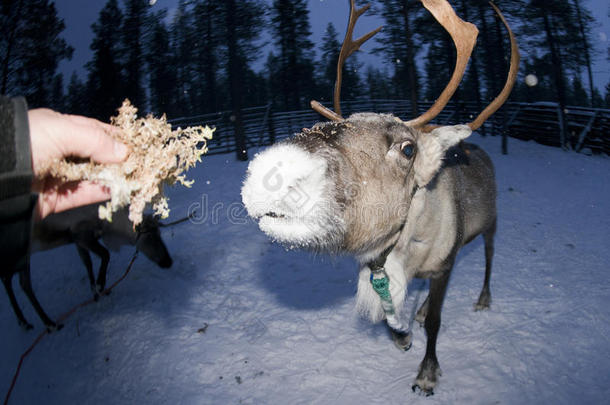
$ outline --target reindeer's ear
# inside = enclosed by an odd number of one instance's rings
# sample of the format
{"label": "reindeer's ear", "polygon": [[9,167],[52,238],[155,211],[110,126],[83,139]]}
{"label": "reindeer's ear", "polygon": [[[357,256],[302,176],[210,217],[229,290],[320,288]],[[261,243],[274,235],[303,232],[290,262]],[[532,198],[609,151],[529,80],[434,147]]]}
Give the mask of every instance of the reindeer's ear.
{"label": "reindeer's ear", "polygon": [[469,136],[472,131],[467,125],[456,125],[454,126],[445,126],[437,128],[427,134],[420,135],[417,140],[417,152],[414,163],[415,179],[419,187],[425,187],[434,177],[441,167],[443,159],[447,150]]}

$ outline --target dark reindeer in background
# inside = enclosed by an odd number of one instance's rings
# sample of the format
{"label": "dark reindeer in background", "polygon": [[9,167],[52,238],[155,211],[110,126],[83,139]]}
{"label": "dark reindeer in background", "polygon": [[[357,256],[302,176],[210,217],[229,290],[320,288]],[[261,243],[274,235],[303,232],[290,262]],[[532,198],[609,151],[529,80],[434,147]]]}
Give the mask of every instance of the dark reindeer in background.
{"label": "dark reindeer in background", "polygon": [[478,31],[475,26],[460,19],[446,0],[421,0],[423,4],[450,34],[457,48],[456,66],[449,83],[432,107],[421,116],[405,122],[390,114],[360,113],[342,119],[339,105],[342,67],[345,59],[376,33],[378,29],[355,41],[351,37],[357,20],[368,7],[356,9],[352,0],[349,24],[338,62],[333,112],[314,101],[311,107],[333,122],[319,123],[290,139],[272,146],[262,152],[250,163],[242,191],[242,198],[250,216],[259,219],[260,228],[278,242],[324,252],[354,254],[361,264],[356,304],[359,312],[374,322],[386,320],[396,345],[405,350],[411,346],[411,333],[403,321],[404,301],[408,282],[414,277],[431,279],[429,295],[417,314],[417,319],[424,324],[427,335],[426,353],[412,388],[428,395],[433,393],[440,371],[436,353],[436,342],[441,320],[441,309],[449,279],[458,250],[477,236],[482,234],[485,244],[485,279],[475,310],[489,308],[491,297],[489,287],[496,226],[496,190],[493,165],[487,154],[475,145],[462,142],[506,101],[516,79],[519,57],[515,38],[499,10],[492,4],[508,31],[511,42],[511,58],[509,76],[502,92],[474,121],[465,125],[435,126],[427,124],[444,108],[459,85],[476,41]]}
{"label": "dark reindeer in background", "polygon": [[[128,210],[124,208],[114,213],[112,222],[100,219],[98,215],[98,204],[93,204],[49,216],[34,225],[32,233],[32,253],[46,251],[60,246],[75,243],[80,257],[86,268],[90,286],[96,301],[105,289],[107,270],[110,254],[106,247],[116,250],[123,245],[133,245],[146,256],[162,268],[169,268],[172,264],[172,260],[160,234],[159,228],[169,225],[159,223],[152,215],[145,215],[142,223],[134,231],[132,222],[128,219]],[[19,273],[20,285],[49,332],[63,327],[52,320],[45,312],[34,294],[31,282],[29,259],[16,264],[4,264],[0,270],[0,275],[19,324],[26,329],[32,329],[32,325],[25,318],[17,302],[12,285],[12,279],[15,273]],[[96,280],[93,271],[90,251],[100,258],[100,266]],[[104,240],[105,248],[98,240]]]}

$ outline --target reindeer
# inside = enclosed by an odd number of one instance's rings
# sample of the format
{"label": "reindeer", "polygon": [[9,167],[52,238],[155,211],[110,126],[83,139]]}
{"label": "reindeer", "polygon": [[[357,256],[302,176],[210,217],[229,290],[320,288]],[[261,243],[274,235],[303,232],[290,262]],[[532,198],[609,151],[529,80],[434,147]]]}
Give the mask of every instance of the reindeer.
{"label": "reindeer", "polygon": [[449,279],[458,251],[478,235],[483,235],[485,247],[485,279],[475,310],[488,309],[491,301],[489,285],[496,227],[496,190],[493,165],[487,154],[477,146],[462,142],[506,101],[515,82],[519,60],[516,40],[500,11],[492,4],[508,31],[511,42],[511,58],[509,75],[503,91],[474,121],[465,125],[439,126],[427,125],[446,105],[460,83],[478,34],[475,26],[460,19],[446,0],[421,0],[424,6],[450,34],[457,48],[456,65],[449,83],[432,107],[421,116],[405,122],[390,114],[360,113],[343,119],[340,109],[341,72],[345,59],[378,32],[379,28],[354,41],[352,37],[356,21],[369,7],[355,9],[354,0],[350,0],[350,14],[347,33],[339,57],[334,95],[334,112],[312,100],[312,108],[332,122],[323,122],[261,152],[249,165],[242,190],[242,199],[249,215],[257,220],[260,228],[277,242],[320,252],[354,254],[360,264],[356,309],[374,323],[385,319],[396,345],[403,350],[410,349],[412,333],[403,320],[407,284],[413,277],[430,279],[430,290],[427,299],[417,313],[417,319],[423,322],[427,336],[426,352],[412,388],[421,394],[432,395],[441,371],[436,353],[436,343],[441,321],[441,309]]}
{"label": "reindeer", "polygon": [[[98,205],[93,204],[49,216],[40,222],[35,223],[32,233],[31,253],[49,250],[63,245],[75,243],[81,259],[85,265],[95,301],[105,289],[107,269],[110,256],[109,251],[97,240],[101,238],[109,249],[117,249],[122,245],[134,245],[151,260],[163,268],[169,268],[172,264],[172,260],[160,235],[159,227],[163,225],[150,215],[145,215],[142,223],[134,230],[126,209],[122,209],[114,213],[112,223],[98,218]],[[12,286],[12,278],[15,273],[19,273],[21,286],[41,319],[49,331],[61,329],[62,325],[51,320],[42,308],[32,290],[29,262],[29,258],[24,261],[3,267],[0,274],[14,311],[17,317],[19,325],[28,330],[34,328],[25,318],[16,300]],[[90,251],[101,259],[97,280],[94,276]]]}

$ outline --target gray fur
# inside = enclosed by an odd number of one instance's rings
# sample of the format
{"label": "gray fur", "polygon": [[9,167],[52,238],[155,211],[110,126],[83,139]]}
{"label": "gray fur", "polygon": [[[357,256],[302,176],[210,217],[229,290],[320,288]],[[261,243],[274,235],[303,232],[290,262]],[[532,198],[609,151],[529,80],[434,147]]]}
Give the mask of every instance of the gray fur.
{"label": "gray fur", "polygon": [[[461,141],[471,133],[467,126],[440,127],[427,134],[406,126],[390,114],[354,114],[344,121],[317,124],[286,142],[299,146],[310,153],[327,160],[327,173],[335,187],[328,198],[337,203],[333,213],[344,226],[332,233],[333,239],[317,244],[312,242],[308,248],[354,254],[361,263],[356,306],[359,312],[375,322],[385,318],[379,299],[370,284],[368,262],[378,257],[386,248],[395,245],[386,263],[386,270],[390,279],[390,293],[400,313],[408,283],[414,276],[432,279],[425,324],[429,342],[427,351],[414,387],[431,394],[440,371],[435,351],[436,338],[440,324],[440,311],[451,269],[460,248],[480,234],[486,235],[486,277],[478,308],[489,307],[489,276],[496,220],[496,190],[493,165],[485,152],[476,146]],[[402,151],[404,145],[412,145],[415,154],[409,158]]]}

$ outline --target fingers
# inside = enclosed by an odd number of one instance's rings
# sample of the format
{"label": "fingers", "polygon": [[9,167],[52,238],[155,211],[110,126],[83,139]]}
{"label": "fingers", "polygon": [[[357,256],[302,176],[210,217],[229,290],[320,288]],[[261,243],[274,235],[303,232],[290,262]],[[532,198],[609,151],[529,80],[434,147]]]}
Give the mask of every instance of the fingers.
{"label": "fingers", "polygon": [[36,209],[36,218],[40,220],[51,214],[60,212],[81,206],[105,201],[111,198],[110,190],[100,185],[86,181],[74,182],[62,184],[55,187],[47,187],[47,190],[40,193],[38,203]]}
{"label": "fingers", "polygon": [[114,139],[120,137],[121,129],[91,118],[72,115],[66,115],[47,109],[35,109],[28,112],[32,153],[33,168],[35,173],[50,160],[73,156],[85,158],[90,158],[99,163],[118,163],[125,159],[128,152],[126,146]]}
{"label": "fingers", "polygon": [[66,131],[61,134],[61,140],[62,150],[65,156],[76,156],[86,158],[90,158],[99,163],[118,163],[124,160],[128,153],[128,148],[122,143],[114,139],[110,134],[120,132],[120,129],[91,118],[68,115],[63,115],[66,120]]}
{"label": "fingers", "polygon": [[76,157],[89,158],[98,163],[119,163],[127,157],[128,149],[125,145],[114,138],[120,138],[121,129],[101,122],[95,119],[72,115],[66,115],[47,109],[36,109],[28,111],[31,143],[32,163],[34,174],[38,177],[32,186],[40,192],[36,211],[38,220],[48,215],[80,206],[108,200],[110,196],[109,190],[99,185],[88,182],[75,182],[62,184],[55,180],[45,178],[44,166],[55,159],[59,159],[67,157]]}

